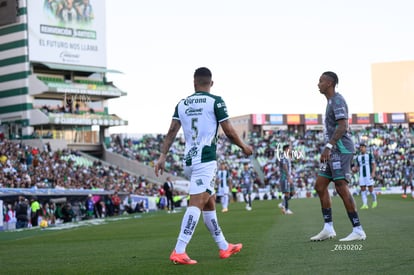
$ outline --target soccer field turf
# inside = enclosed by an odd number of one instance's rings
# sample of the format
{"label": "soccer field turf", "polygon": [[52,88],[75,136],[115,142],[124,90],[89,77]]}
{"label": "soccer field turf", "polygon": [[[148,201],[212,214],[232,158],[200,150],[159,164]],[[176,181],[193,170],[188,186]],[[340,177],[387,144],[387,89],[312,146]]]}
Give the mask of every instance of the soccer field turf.
{"label": "soccer field turf", "polygon": [[[400,195],[379,195],[379,206],[375,209],[359,210],[361,221],[367,235],[367,240],[348,243],[339,242],[340,238],[344,237],[351,232],[351,225],[340,199],[333,197],[333,217],[337,238],[320,242],[310,242],[309,238],[321,230],[323,223],[318,198],[290,200],[290,205],[295,214],[283,216],[277,206],[280,201],[253,201],[253,211],[245,211],[245,203],[231,203],[227,213],[222,213],[218,204],[218,216],[221,227],[228,242],[243,242],[243,248],[241,252],[227,259],[219,259],[217,247],[201,219],[194,236],[187,249],[189,256],[198,260],[198,264],[190,266],[174,265],[168,259],[175,244],[183,212],[171,214],[161,211],[107,219],[99,224],[91,224],[60,230],[49,228],[45,230],[34,229],[17,232],[0,232],[0,274],[198,274],[387,274],[410,274],[414,266],[414,242],[412,238],[414,227],[414,198],[402,199]],[[355,197],[359,207],[361,198]]]}

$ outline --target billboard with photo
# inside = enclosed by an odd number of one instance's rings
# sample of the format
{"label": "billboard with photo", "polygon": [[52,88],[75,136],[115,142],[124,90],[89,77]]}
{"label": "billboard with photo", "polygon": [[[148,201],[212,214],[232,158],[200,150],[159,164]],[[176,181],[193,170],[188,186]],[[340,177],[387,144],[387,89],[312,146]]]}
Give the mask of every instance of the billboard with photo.
{"label": "billboard with photo", "polygon": [[51,63],[100,67],[106,68],[105,1],[89,0],[66,0],[56,1],[45,0],[41,1],[27,1],[29,34],[29,60],[43,63]]}
{"label": "billboard with photo", "polygon": [[17,22],[17,1],[15,0],[0,0],[0,26],[11,24]]}

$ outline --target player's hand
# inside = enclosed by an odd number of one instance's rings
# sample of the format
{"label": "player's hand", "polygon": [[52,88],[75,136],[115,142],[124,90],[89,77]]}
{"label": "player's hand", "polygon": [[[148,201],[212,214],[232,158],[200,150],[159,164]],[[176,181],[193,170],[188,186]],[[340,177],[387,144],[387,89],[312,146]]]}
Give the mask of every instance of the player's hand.
{"label": "player's hand", "polygon": [[154,171],[156,176],[162,175],[165,169],[165,164],[166,156],[163,154],[161,154],[159,158],[154,167]]}
{"label": "player's hand", "polygon": [[320,160],[322,162],[327,162],[330,158],[331,150],[325,147],[321,155]]}
{"label": "player's hand", "polygon": [[247,145],[245,145],[242,150],[244,151],[242,152],[248,156],[252,155],[253,153],[253,148],[251,146]]}

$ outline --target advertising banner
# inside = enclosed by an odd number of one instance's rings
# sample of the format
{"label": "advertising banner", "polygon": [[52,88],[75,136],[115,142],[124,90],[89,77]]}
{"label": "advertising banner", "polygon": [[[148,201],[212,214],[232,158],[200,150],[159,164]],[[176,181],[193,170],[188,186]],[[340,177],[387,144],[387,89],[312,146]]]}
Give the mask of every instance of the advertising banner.
{"label": "advertising banner", "polygon": [[270,114],[270,124],[275,125],[283,125],[283,114]]}
{"label": "advertising banner", "polygon": [[300,124],[300,115],[298,114],[288,114],[287,117],[287,124],[293,125],[291,124],[295,124],[294,125]]}
{"label": "advertising banner", "polygon": [[318,124],[318,114],[305,114],[305,124],[308,125],[314,125]]}
{"label": "advertising banner", "polygon": [[252,121],[254,125],[261,125],[265,124],[265,114],[253,114],[253,116]]}
{"label": "advertising banner", "polygon": [[402,123],[406,122],[405,117],[405,113],[393,113],[391,116],[391,123]]}
{"label": "advertising banner", "polygon": [[408,118],[408,120],[411,124],[412,123],[414,122],[414,113],[409,113],[407,114]]}
{"label": "advertising banner", "polygon": [[362,113],[358,114],[356,114],[356,121],[357,119],[356,123],[359,124],[370,124],[370,115],[367,113],[360,114]]}
{"label": "advertising banner", "polygon": [[43,1],[27,0],[29,35],[29,57],[30,61],[87,66],[106,68],[106,52],[105,17],[105,1],[89,0]]}
{"label": "advertising banner", "polygon": [[375,113],[374,116],[374,123],[385,124],[383,123],[388,123],[388,117],[387,113]]}

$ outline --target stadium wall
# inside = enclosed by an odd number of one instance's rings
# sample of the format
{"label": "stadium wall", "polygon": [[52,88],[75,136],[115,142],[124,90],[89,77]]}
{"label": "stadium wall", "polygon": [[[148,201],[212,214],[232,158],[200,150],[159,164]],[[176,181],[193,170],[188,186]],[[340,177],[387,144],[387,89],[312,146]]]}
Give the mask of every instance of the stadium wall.
{"label": "stadium wall", "polygon": [[397,112],[413,112],[414,110],[413,104],[414,100],[414,61],[403,61],[399,62],[376,63],[371,65],[372,79],[373,105],[374,112],[386,112],[390,113]]}
{"label": "stadium wall", "polygon": [[160,177],[156,177],[154,172],[154,168],[130,159],[125,157],[118,154],[113,153],[105,149],[103,156],[104,161],[110,163],[115,164],[122,169],[127,170],[125,171],[130,171],[139,176],[143,176],[151,182],[159,184],[163,184],[169,175],[173,181],[186,181],[186,179],[179,177],[173,175],[169,173],[164,173]]}

